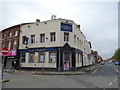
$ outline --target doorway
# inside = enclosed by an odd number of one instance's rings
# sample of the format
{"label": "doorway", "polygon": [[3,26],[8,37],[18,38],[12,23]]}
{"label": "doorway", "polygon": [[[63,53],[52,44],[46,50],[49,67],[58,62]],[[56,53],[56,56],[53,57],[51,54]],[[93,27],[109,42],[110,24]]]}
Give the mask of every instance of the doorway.
{"label": "doorway", "polygon": [[67,52],[63,52],[63,70],[66,71],[70,70],[70,60],[71,62],[70,58],[71,60],[71,56],[70,52],[66,51]]}

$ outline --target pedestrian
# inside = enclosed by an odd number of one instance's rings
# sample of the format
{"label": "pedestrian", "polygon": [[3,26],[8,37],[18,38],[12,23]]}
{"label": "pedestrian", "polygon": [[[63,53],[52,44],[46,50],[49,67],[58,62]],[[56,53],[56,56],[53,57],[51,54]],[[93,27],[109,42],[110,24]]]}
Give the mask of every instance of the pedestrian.
{"label": "pedestrian", "polygon": [[12,62],[12,66],[10,70],[13,70],[14,71],[16,67],[16,61],[14,59]]}

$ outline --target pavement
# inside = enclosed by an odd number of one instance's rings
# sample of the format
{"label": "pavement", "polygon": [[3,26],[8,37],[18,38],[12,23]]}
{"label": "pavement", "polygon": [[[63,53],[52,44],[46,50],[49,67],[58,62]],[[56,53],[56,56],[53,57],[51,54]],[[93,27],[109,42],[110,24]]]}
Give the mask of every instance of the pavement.
{"label": "pavement", "polygon": [[35,71],[31,71],[17,70],[13,71],[7,70],[5,70],[5,73],[12,73],[21,74],[19,73],[24,74],[38,75],[79,75],[91,73],[95,73],[100,67],[100,65],[99,64],[95,64],[93,65],[82,68],[77,71],[69,71],[59,72],[55,71],[57,72],[53,71],[55,72],[51,71],[42,71],[44,72],[40,71],[37,71],[33,70]]}

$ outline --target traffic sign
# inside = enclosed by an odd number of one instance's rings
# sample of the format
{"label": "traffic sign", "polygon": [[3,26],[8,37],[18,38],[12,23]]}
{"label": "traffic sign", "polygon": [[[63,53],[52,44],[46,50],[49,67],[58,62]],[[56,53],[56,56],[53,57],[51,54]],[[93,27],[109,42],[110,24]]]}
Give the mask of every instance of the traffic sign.
{"label": "traffic sign", "polygon": [[2,55],[7,55],[8,53],[8,49],[6,48],[2,48]]}

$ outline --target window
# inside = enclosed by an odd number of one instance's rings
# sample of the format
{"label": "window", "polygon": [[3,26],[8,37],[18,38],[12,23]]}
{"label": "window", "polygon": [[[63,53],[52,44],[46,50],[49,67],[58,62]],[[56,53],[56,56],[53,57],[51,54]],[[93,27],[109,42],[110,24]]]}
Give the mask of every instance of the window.
{"label": "window", "polygon": [[18,34],[18,31],[15,31],[15,36],[19,35]]}
{"label": "window", "polygon": [[56,53],[54,52],[50,52],[49,57],[49,62],[51,63],[55,63],[56,61]]}
{"label": "window", "polygon": [[35,43],[35,35],[31,35],[31,43]]}
{"label": "window", "polygon": [[8,40],[8,50],[10,50],[11,44],[10,40],[9,42]]}
{"label": "window", "polygon": [[55,38],[55,32],[52,33],[50,33],[50,35],[51,41],[55,41],[56,36]]}
{"label": "window", "polygon": [[10,33],[9,31],[8,37],[11,37],[12,35],[11,31]]}
{"label": "window", "polygon": [[2,47],[3,48],[5,48],[5,44],[3,42]]}
{"label": "window", "polygon": [[15,36],[15,29],[13,32],[13,36]]}
{"label": "window", "polygon": [[13,49],[17,49],[17,44],[16,40],[14,40],[13,47]]}
{"label": "window", "polygon": [[5,39],[6,38],[6,34],[4,34],[3,38]]}
{"label": "window", "polygon": [[44,53],[40,53],[39,56],[39,63],[44,63],[45,61],[45,54]]}
{"label": "window", "polygon": [[25,54],[26,56],[25,52],[24,54],[20,54],[21,56],[21,62],[24,63],[25,63],[25,56],[26,58]]}
{"label": "window", "polygon": [[78,64],[80,62],[79,59],[79,52],[78,55]]}
{"label": "window", "polygon": [[12,32],[10,32],[10,36],[8,37],[12,37]]}
{"label": "window", "polygon": [[40,40],[41,44],[43,42],[45,42],[45,34],[40,34]]}
{"label": "window", "polygon": [[29,63],[34,63],[35,59],[35,53],[30,53],[29,56]]}
{"label": "window", "polygon": [[64,33],[64,41],[69,41],[69,33]]}

